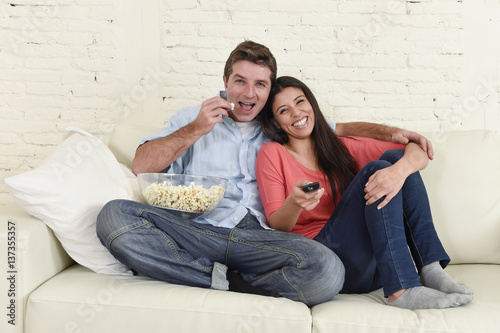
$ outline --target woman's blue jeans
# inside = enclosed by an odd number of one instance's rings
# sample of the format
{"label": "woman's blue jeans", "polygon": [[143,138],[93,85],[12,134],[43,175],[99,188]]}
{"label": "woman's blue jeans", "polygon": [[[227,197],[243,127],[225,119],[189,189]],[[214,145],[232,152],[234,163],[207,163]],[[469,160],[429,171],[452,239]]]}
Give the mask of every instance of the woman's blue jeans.
{"label": "woman's blue jeans", "polygon": [[97,219],[97,233],[100,240],[118,260],[139,273],[163,281],[178,284],[227,290],[226,269],[238,270],[244,280],[253,285],[269,291],[273,291],[284,297],[302,302],[310,306],[330,300],[341,290],[344,279],[344,268],[341,261],[330,249],[319,243],[296,234],[264,229],[254,217],[249,214],[235,227],[231,229],[196,223],[176,216],[162,209],[127,200],[115,200],[105,205]]}
{"label": "woman's blue jeans", "polygon": [[383,154],[380,160],[371,162],[364,166],[353,180],[341,198],[328,222],[314,239],[332,249],[340,258],[344,264],[346,272],[345,282],[342,293],[365,293],[383,287],[385,296],[402,289],[421,285],[419,274],[422,267],[438,260],[444,268],[450,260],[441,243],[434,227],[425,186],[419,173],[417,172],[408,177],[399,193],[382,210],[377,210],[377,206],[384,198],[368,206],[366,204],[364,188],[370,176],[379,170],[394,164],[403,154],[403,150],[390,150]]}

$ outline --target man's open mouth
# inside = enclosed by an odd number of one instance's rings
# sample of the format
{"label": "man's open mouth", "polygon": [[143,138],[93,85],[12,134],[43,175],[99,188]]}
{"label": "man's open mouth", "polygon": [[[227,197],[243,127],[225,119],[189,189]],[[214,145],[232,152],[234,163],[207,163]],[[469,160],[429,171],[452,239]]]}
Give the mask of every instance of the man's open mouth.
{"label": "man's open mouth", "polygon": [[252,110],[255,105],[255,103],[251,103],[239,102],[240,108],[243,110],[248,112]]}

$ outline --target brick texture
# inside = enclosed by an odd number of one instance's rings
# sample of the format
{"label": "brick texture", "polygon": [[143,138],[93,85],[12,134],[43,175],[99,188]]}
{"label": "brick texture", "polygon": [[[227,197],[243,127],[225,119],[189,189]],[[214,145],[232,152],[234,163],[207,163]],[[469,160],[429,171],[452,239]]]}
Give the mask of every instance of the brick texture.
{"label": "brick texture", "polygon": [[[186,105],[196,105],[223,89],[222,76],[224,63],[231,50],[242,40],[251,39],[269,46],[279,62],[279,75],[292,75],[304,80],[316,94],[324,113],[335,121],[368,121],[389,124],[417,131],[437,131],[479,128],[500,129],[499,79],[500,73],[500,4],[494,0],[479,1],[445,0],[346,1],[340,0],[264,0],[254,1],[232,0],[151,0],[142,2],[107,0],[13,0],[0,3],[0,174],[2,179],[34,168],[60,143],[68,126],[80,127],[106,140],[114,125],[122,120],[162,125],[177,110]],[[3,183],[0,188],[0,205],[11,200]]]}

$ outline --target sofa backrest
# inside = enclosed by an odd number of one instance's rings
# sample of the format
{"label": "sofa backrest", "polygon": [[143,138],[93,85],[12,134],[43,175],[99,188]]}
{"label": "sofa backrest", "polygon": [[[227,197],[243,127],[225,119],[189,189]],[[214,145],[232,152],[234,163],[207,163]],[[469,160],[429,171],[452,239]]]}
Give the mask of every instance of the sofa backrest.
{"label": "sofa backrest", "polygon": [[435,157],[422,172],[430,200],[435,225],[444,246],[452,260],[454,264],[471,263],[500,264],[500,136],[498,132],[479,130],[472,131],[459,131],[440,133],[429,133],[425,134],[433,143],[435,150]]}
{"label": "sofa backrest", "polygon": [[[422,173],[430,200],[435,225],[444,246],[455,264],[470,263],[500,264],[500,134],[492,131],[476,130],[478,131],[459,131],[440,133],[424,133],[434,144],[435,158]],[[120,124],[115,129],[108,144],[120,163],[130,166],[139,142],[143,137],[157,133],[160,128]]]}
{"label": "sofa backrest", "polygon": [[140,126],[123,123],[124,124],[118,124],[114,129],[109,139],[108,146],[119,162],[129,167],[130,167],[137,148],[141,139],[147,136],[156,134],[160,129],[160,127],[144,126]]}

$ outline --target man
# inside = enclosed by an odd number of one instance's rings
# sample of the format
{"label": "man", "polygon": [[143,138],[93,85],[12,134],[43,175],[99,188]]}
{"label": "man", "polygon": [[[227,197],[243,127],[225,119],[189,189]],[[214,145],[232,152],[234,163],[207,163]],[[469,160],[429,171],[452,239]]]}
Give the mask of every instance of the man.
{"label": "man", "polygon": [[[180,110],[169,120],[169,124],[156,135],[144,139],[138,149],[132,165],[134,173],[149,172],[161,172],[210,175],[229,179],[223,203],[210,212],[193,220],[185,220],[164,210],[130,201],[116,200],[107,204],[98,216],[97,232],[101,241],[117,259],[141,274],[172,283],[225,290],[238,290],[242,279],[258,292],[262,290],[304,303],[310,306],[332,299],[342,288],[344,276],[343,265],[334,253],[318,243],[298,235],[271,230],[267,227],[255,177],[255,163],[259,147],[267,141],[255,119],[266,103],[272,83],[276,79],[277,67],[275,59],[267,47],[247,40],[236,47],[227,59],[223,78],[227,94],[227,101],[217,96],[205,101],[199,106]],[[424,138],[415,133],[368,123],[336,124],[336,134],[368,136],[405,143],[408,139],[421,141],[422,146],[432,148]]]}

